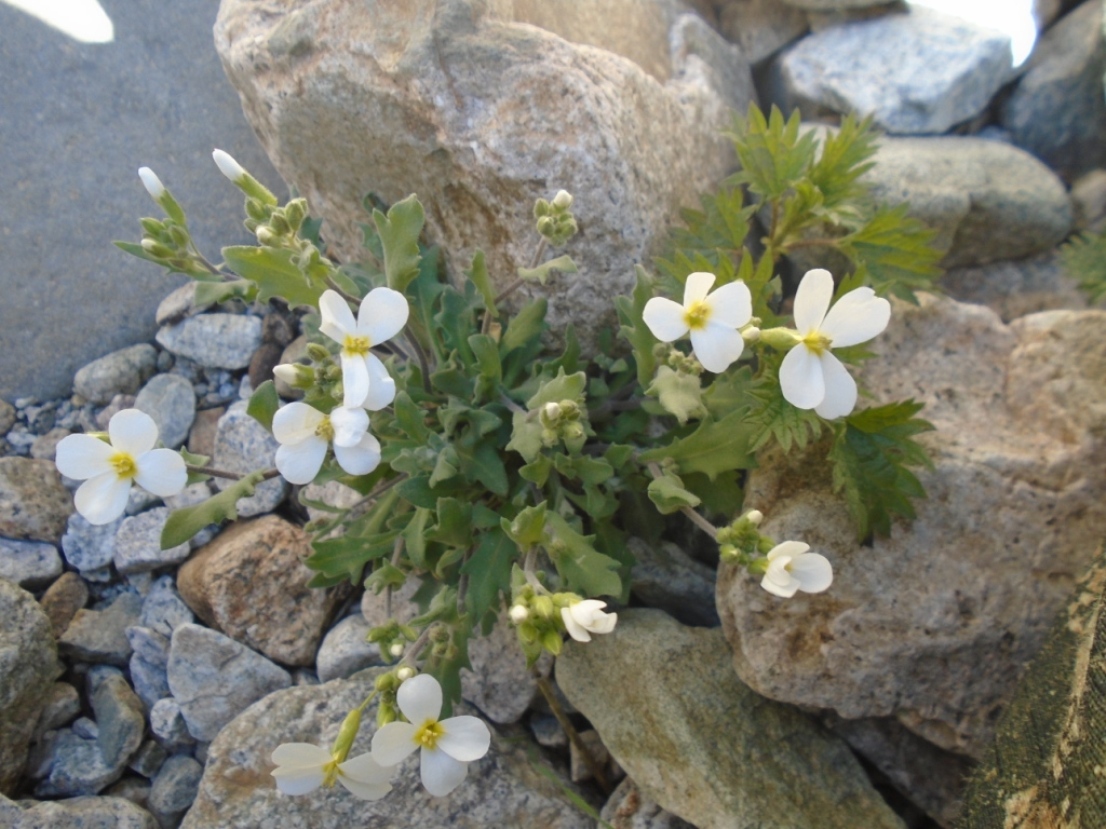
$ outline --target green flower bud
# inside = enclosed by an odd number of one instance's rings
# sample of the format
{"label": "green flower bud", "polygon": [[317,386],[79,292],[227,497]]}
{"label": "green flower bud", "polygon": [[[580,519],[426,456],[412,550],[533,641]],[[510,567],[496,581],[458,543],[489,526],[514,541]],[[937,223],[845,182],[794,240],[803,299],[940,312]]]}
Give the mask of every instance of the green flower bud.
{"label": "green flower bud", "polygon": [[142,228],[144,232],[152,237],[160,237],[165,229],[164,223],[156,219],[147,217],[139,220]]}
{"label": "green flower bud", "polygon": [[778,350],[784,351],[788,350],[801,341],[801,338],[797,331],[781,327],[776,328],[761,330],[759,340]]}
{"label": "green flower bud", "polygon": [[323,362],[329,358],[330,354],[326,347],[319,343],[311,342],[306,345],[306,353],[313,362]]}
{"label": "green flower bud", "polygon": [[162,244],[151,239],[146,238],[142,240],[141,245],[144,251],[150,255],[159,258],[165,259],[170,257],[174,254],[169,248]]}
{"label": "green flower bud", "polygon": [[274,212],[269,221],[269,224],[275,234],[282,235],[286,235],[291,232],[291,228],[288,222],[280,212]]}
{"label": "green flower bud", "polygon": [[554,656],[558,656],[561,652],[563,645],[563,641],[561,635],[558,631],[551,630],[544,633],[542,640],[542,644],[543,648]]}
{"label": "green flower bud", "polygon": [[335,760],[340,763],[346,759],[359,731],[362,718],[362,709],[358,707],[349,712],[343,722],[338,735],[333,746],[332,753]]}
{"label": "green flower bud", "polygon": [[256,235],[259,243],[266,246],[271,246],[279,237],[267,226],[263,225],[257,228]]}
{"label": "green flower bud", "polygon": [[245,203],[245,209],[247,216],[257,222],[263,222],[267,221],[271,212],[264,204],[256,199],[248,198]]}
{"label": "green flower bud", "polygon": [[302,198],[291,200],[284,208],[284,216],[288,224],[293,231],[298,231],[302,225],[307,213],[307,204],[306,200]]}
{"label": "green flower bud", "polygon": [[553,600],[548,596],[536,596],[532,604],[535,615],[539,618],[547,620],[553,619],[555,610]]}

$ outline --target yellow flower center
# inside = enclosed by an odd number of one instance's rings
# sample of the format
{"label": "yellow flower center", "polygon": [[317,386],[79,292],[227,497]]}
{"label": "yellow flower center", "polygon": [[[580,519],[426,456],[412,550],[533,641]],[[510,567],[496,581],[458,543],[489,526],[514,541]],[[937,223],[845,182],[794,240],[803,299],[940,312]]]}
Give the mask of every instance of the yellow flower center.
{"label": "yellow flower center", "polygon": [[684,321],[690,330],[699,330],[705,328],[708,321],[711,315],[711,307],[702,301],[695,301],[685,310]]}
{"label": "yellow flower center", "polygon": [[349,356],[359,356],[363,357],[369,353],[371,346],[371,341],[369,337],[365,336],[355,336],[351,334],[347,334],[344,339],[342,347],[343,353]]}
{"label": "yellow flower center", "polygon": [[328,415],[323,419],[316,428],[315,433],[318,436],[329,442],[333,440],[335,434],[335,430]]}
{"label": "yellow flower center", "polygon": [[109,462],[117,475],[123,479],[132,479],[137,473],[137,465],[133,456],[125,452],[120,451],[112,455]]}
{"label": "yellow flower center", "polygon": [[821,333],[815,330],[803,337],[801,341],[809,350],[819,356],[829,349],[833,341]]}
{"label": "yellow flower center", "polygon": [[421,746],[429,750],[435,749],[438,741],[445,734],[444,730],[439,722],[435,720],[429,720],[416,731],[414,738],[415,742]]}

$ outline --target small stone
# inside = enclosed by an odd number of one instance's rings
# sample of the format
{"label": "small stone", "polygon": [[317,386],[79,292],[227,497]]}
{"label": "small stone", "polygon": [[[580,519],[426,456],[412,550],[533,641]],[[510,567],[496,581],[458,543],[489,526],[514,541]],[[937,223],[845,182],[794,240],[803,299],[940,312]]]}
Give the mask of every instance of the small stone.
{"label": "small stone", "polygon": [[46,695],[42,710],[35,728],[35,740],[47,731],[56,730],[73,721],[81,711],[81,702],[76,688],[71,684],[64,682],[55,682],[50,688]]}
{"label": "small stone", "polygon": [[189,452],[210,458],[214,455],[216,434],[219,420],[226,411],[225,407],[215,407],[201,410],[197,412],[190,431],[187,448]]}
{"label": "small stone", "polygon": [[97,723],[89,717],[80,717],[73,722],[71,727],[74,734],[75,734],[83,739],[98,740],[99,736],[99,729]]}
{"label": "small stone", "polygon": [[167,507],[159,507],[137,515],[124,519],[116,534],[114,548],[114,562],[118,571],[125,574],[147,571],[178,564],[186,559],[191,551],[190,545],[185,543],[166,549],[161,549],[161,534],[171,512]]}
{"label": "small stone", "polygon": [[421,582],[417,577],[408,576],[403,586],[391,591],[390,601],[387,590],[377,594],[371,590],[367,590],[363,593],[361,603],[361,613],[370,627],[376,627],[386,623],[392,618],[403,625],[420,614],[418,606],[412,599],[421,586]]}
{"label": "small stone", "polygon": [[1101,232],[1106,224],[1106,169],[1099,168],[1085,174],[1074,183],[1071,190],[1071,196],[1075,220],[1075,227],[1080,230],[1089,230],[1095,232]]}
{"label": "small stone", "polygon": [[62,561],[57,549],[53,544],[31,541],[19,541],[0,537],[0,577],[16,583],[23,587],[41,587],[50,583],[62,573]]}
{"label": "small stone", "polygon": [[660,608],[682,623],[694,626],[716,627],[720,624],[714,602],[715,584],[715,570],[694,560],[676,545],[666,541],[652,545],[632,536],[628,544],[636,560],[631,572],[631,593],[646,606]]}
{"label": "small stone", "polygon": [[[244,474],[271,467],[279,444],[265,428],[246,413],[246,401],[241,401],[230,406],[218,423],[213,460],[213,466],[226,471]],[[270,512],[278,506],[287,494],[289,487],[282,477],[277,477],[257,485],[254,495],[238,501],[238,516],[245,518]],[[234,482],[218,477],[214,482],[216,489],[223,491]]]}
{"label": "small stone", "polygon": [[75,722],[74,728],[59,730],[50,745],[49,774],[33,789],[37,797],[67,797],[96,794],[121,777],[125,768],[125,762],[113,767],[105,762],[97,738],[80,736]]}
{"label": "small stone", "polygon": [[100,751],[105,763],[110,766],[125,765],[140,747],[145,729],[145,707],[120,673],[114,673],[100,678],[91,695],[91,703],[99,731],[98,740]]}
{"label": "small stone", "polygon": [[18,829],[158,829],[158,824],[149,812],[127,799],[115,796],[79,797],[58,801],[38,803],[22,814]]}
{"label": "small stone", "polygon": [[161,301],[156,311],[155,320],[159,326],[177,323],[194,310],[195,289],[196,283],[189,281],[175,289]]}
{"label": "small stone", "polygon": [[333,518],[334,513],[311,506],[307,502],[311,501],[320,502],[339,509],[347,509],[363,499],[363,494],[337,480],[333,480],[321,485],[313,482],[305,486],[301,491],[301,501],[305,504],[310,520]]}
{"label": "small stone", "polygon": [[251,650],[218,632],[195,625],[186,624],[177,628],[172,635],[168,668],[168,680],[173,696],[179,704],[190,733],[198,740],[211,741],[226,724],[249,705],[276,690],[287,687],[292,683],[288,672]]}
{"label": "small stone", "polygon": [[[537,684],[518,645],[514,627],[505,616],[500,616],[492,630],[487,636],[474,635],[469,641],[468,650],[471,669],[463,668],[460,673],[462,696],[481,710],[487,718],[496,723],[507,724],[518,721],[529,708],[537,689]],[[547,672],[551,657],[543,654],[538,666]]]}
{"label": "small stone", "polygon": [[196,397],[191,384],[182,376],[171,374],[161,374],[154,377],[144,386],[135,399],[135,408],[144,412],[152,417],[158,428],[159,437],[166,447],[173,449],[180,447],[184,442],[192,425],[196,410]]}
{"label": "small stone", "polygon": [[134,394],[116,394],[102,410],[97,413],[95,420],[98,431],[108,431],[111,419],[119,412],[133,407],[135,399]]}
{"label": "small stone", "polygon": [[158,701],[170,695],[167,676],[167,668],[169,645],[169,637],[150,629],[135,625],[127,628],[126,633],[128,641],[133,649],[129,664],[131,677],[135,692],[149,709]]}
{"label": "small stone", "polygon": [[189,732],[178,702],[172,696],[158,700],[151,708],[149,718],[151,732],[160,743],[171,753],[179,753],[194,745],[195,741]]}
{"label": "small stone", "polygon": [[173,630],[180,625],[194,622],[194,615],[177,592],[174,579],[171,575],[165,575],[158,578],[153,584],[144,601],[141,618],[141,625],[167,637],[171,635]]}
{"label": "small stone", "polygon": [[639,789],[632,779],[627,777],[615,789],[600,812],[600,819],[608,824],[613,829],[695,829],[691,824],[664,810]]}
{"label": "small stone", "polygon": [[72,658],[87,662],[104,663],[125,667],[133,651],[125,633],[126,628],[137,623],[141,612],[142,598],[134,593],[126,592],[121,594],[104,610],[83,609],[78,611],[59,641],[59,645],[63,652]]}
{"label": "small stone", "polygon": [[177,755],[166,760],[153,782],[149,803],[150,811],[164,824],[180,817],[192,804],[195,799],[204,768],[193,758],[185,755]]}
{"label": "small stone", "polygon": [[370,628],[362,616],[356,615],[345,618],[328,632],[319,648],[316,660],[316,665],[318,680],[324,682],[339,678],[346,678],[360,670],[383,662],[378,644],[366,642],[366,635]]}
{"label": "small stone", "polygon": [[88,586],[76,573],[66,572],[48,588],[40,601],[42,609],[48,618],[55,638],[60,638],[68,627],[75,614],[87,604],[89,596]]}
{"label": "small stone", "polygon": [[566,748],[569,742],[568,738],[557,719],[552,715],[535,714],[530,719],[529,723],[530,729],[539,745],[549,748]]}
{"label": "small stone", "polygon": [[0,457],[0,536],[21,540],[31,540],[57,543],[65,531],[67,520],[73,512],[73,502],[52,462],[19,457]]}
{"label": "small stone", "polygon": [[162,326],[156,337],[158,343],[176,355],[186,357],[205,367],[234,370],[246,368],[254,352],[261,344],[261,319],[251,316],[216,313],[191,317],[178,323]]}
{"label": "small stone", "polygon": [[[613,759],[604,745],[600,736],[593,728],[578,733],[582,742],[590,757],[609,780],[617,780],[625,774]],[[570,742],[570,778],[573,782],[580,783],[594,778],[591,768],[583,753],[574,742]]]}
{"label": "small stone", "polygon": [[146,380],[151,377],[156,369],[157,353],[155,348],[148,344],[140,344],[113,352],[86,365],[78,371],[74,379],[74,388],[77,394],[89,401],[101,405],[107,404],[118,394],[135,394]]}
{"label": "small stone", "polygon": [[153,779],[165,762],[169,755],[165,748],[155,740],[146,740],[128,763],[128,768],[148,779]]}
{"label": "small stone", "polygon": [[16,412],[15,407],[5,400],[0,399],[0,435],[6,435],[16,421]]}
{"label": "small stone", "polygon": [[[144,809],[148,802],[151,785],[148,780],[133,776],[125,776],[104,790],[103,797],[122,798]],[[117,825],[113,823],[102,827],[108,829]]]}
{"label": "small stone", "polygon": [[272,369],[280,363],[283,347],[275,342],[265,343],[256,351],[251,359],[246,377],[251,389],[255,389],[263,383],[274,379]]}
{"label": "small stone", "polygon": [[46,434],[37,437],[31,445],[30,454],[33,459],[55,461],[57,443],[72,433],[69,429],[57,427],[50,429]]}
{"label": "small stone", "polygon": [[130,516],[134,516],[146,511],[153,506],[162,503],[162,499],[154,494],[149,492],[140,486],[132,486],[128,496],[127,505],[123,515]]}
{"label": "small stone", "polygon": [[107,524],[93,525],[78,513],[73,513],[68,519],[66,532],[61,541],[61,546],[68,564],[82,572],[99,570],[111,564],[114,557],[116,535],[124,520],[122,517]]}

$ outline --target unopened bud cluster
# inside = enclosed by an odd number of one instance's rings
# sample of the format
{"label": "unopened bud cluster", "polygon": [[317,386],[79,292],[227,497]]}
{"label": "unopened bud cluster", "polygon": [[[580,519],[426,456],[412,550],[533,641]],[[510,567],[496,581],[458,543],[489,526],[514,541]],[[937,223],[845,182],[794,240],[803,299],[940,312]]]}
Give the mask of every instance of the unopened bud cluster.
{"label": "unopened bud cluster", "polygon": [[157,219],[150,217],[139,219],[143,232],[140,244],[143,252],[159,264],[181,273],[210,276],[210,272],[203,264],[192,241],[183,209],[153,171],[147,166],[139,169],[139,176],[148,193],[166,213],[166,219]]}
{"label": "unopened bud cluster", "polygon": [[581,601],[580,596],[566,592],[550,594],[537,591],[528,584],[517,590],[508,615],[517,630],[522,649],[532,665],[544,650],[555,656],[561,653],[565,631],[561,610]]}
{"label": "unopened bud cluster", "polygon": [[760,533],[758,528],[764,517],[759,510],[751,510],[727,526],[719,529],[717,534],[720,556],[723,562],[736,564],[749,568],[751,572],[758,571],[763,572],[761,562],[766,562],[764,556],[774,545],[773,541]]}
{"label": "unopened bud cluster", "polygon": [[551,245],[558,246],[565,244],[578,230],[577,223],[571,212],[573,197],[567,192],[561,189],[551,202],[539,198],[535,203],[534,212],[537,232]]}
{"label": "unopened bud cluster", "polygon": [[658,343],[654,348],[653,353],[659,365],[666,365],[678,373],[695,376],[700,376],[703,370],[703,366],[693,354],[685,354],[670,343]]}
{"label": "unopened bud cluster", "polygon": [[322,343],[307,343],[305,352],[309,364],[294,363],[278,365],[273,370],[274,375],[291,388],[302,391],[306,402],[311,403],[328,399],[341,401],[343,395],[342,370],[338,361]]}
{"label": "unopened bud cluster", "polygon": [[586,440],[587,431],[584,413],[576,401],[568,399],[557,402],[550,402],[539,408],[539,418],[542,428],[542,441],[544,446],[548,448],[563,440],[567,448],[572,452],[580,452]]}

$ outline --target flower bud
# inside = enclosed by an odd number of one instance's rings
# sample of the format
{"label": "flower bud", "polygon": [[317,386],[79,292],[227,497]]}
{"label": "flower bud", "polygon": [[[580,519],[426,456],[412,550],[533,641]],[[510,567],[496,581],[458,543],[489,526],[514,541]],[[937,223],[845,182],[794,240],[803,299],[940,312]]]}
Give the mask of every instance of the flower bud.
{"label": "flower bud", "polygon": [[511,621],[516,625],[520,624],[528,619],[529,615],[529,610],[523,604],[516,604],[511,607],[509,614]]}
{"label": "flower bud", "polygon": [[416,674],[413,668],[409,666],[403,666],[397,669],[396,674],[397,678],[402,682],[411,678]]}
{"label": "flower bud", "polygon": [[280,212],[274,212],[270,219],[269,224],[275,234],[282,235],[287,235],[291,230],[288,222]]}
{"label": "flower bud", "polygon": [[793,347],[801,341],[801,337],[797,331],[781,327],[778,327],[761,331],[759,340],[778,350],[785,351]]}
{"label": "flower bud", "polygon": [[151,197],[156,201],[160,200],[165,193],[166,189],[156,174],[148,167],[142,167],[138,169],[138,174],[145,188]]}
{"label": "flower bud", "polygon": [[761,330],[755,326],[748,326],[740,331],[745,343],[755,343],[761,338]]}
{"label": "flower bud", "polygon": [[164,245],[152,239],[146,238],[141,241],[142,249],[152,256],[162,258],[167,258],[172,256],[172,251]]}
{"label": "flower bud", "polygon": [[533,607],[536,614],[539,618],[546,619],[552,619],[555,611],[553,601],[549,596],[536,596],[533,601]]}
{"label": "flower bud", "polygon": [[553,206],[561,210],[566,210],[570,208],[573,202],[573,196],[565,190],[560,190],[554,198],[552,202]]}
{"label": "flower bud", "polygon": [[398,687],[397,677],[390,673],[386,673],[377,677],[374,683],[374,687],[377,692],[382,693],[394,692]]}
{"label": "flower bud", "polygon": [[542,411],[542,416],[550,421],[554,421],[561,417],[562,411],[561,406],[555,402],[550,402],[545,404]]}
{"label": "flower bud", "polygon": [[153,218],[147,217],[139,220],[141,226],[144,232],[153,237],[158,237],[166,230],[163,222]]}
{"label": "flower bud", "polygon": [[346,758],[359,731],[362,717],[362,709],[358,707],[349,712],[343,722],[338,735],[333,746],[332,752],[334,759],[338,762],[343,762]]}
{"label": "flower bud", "polygon": [[291,200],[284,208],[284,216],[291,230],[298,231],[306,217],[307,211],[307,205],[306,200],[302,198]]}
{"label": "flower bud", "polygon": [[551,629],[545,633],[542,638],[542,644],[543,648],[554,656],[558,656],[561,652],[563,645],[563,641],[560,633]]}
{"label": "flower bud", "polygon": [[260,244],[267,246],[271,246],[279,237],[267,226],[261,225],[256,232],[256,236]]}
{"label": "flower bud", "polygon": [[227,153],[219,149],[215,149],[212,154],[214,160],[221,173],[232,182],[238,184],[240,179],[243,179],[247,174],[244,168],[232,157]]}
{"label": "flower bud", "polygon": [[754,509],[745,514],[744,518],[749,522],[755,526],[759,526],[764,517],[761,511]]}
{"label": "flower bud", "polygon": [[392,657],[397,658],[401,656],[404,651],[404,647],[403,643],[395,642],[389,648],[389,652]]}
{"label": "flower bud", "polygon": [[306,352],[310,359],[315,362],[321,362],[329,358],[330,354],[326,347],[318,343],[307,343]]}

